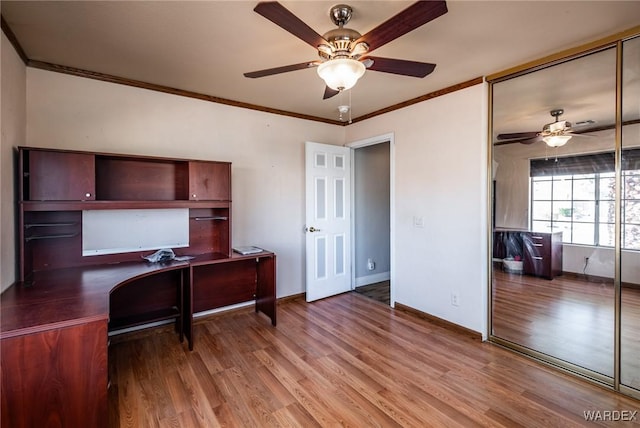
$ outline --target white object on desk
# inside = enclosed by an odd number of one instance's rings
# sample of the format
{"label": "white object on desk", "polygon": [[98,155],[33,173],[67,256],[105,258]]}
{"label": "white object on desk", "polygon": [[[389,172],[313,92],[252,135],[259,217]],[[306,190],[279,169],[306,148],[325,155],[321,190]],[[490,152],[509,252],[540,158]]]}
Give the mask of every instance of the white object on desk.
{"label": "white object on desk", "polygon": [[238,247],[234,247],[233,250],[234,251],[238,253],[243,255],[247,255],[259,253],[264,251],[264,250],[258,247],[252,246],[242,246]]}

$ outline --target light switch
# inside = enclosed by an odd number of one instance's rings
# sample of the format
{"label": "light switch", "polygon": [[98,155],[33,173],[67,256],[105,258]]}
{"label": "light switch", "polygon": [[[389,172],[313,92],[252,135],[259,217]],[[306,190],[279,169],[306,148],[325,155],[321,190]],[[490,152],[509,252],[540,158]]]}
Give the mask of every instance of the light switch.
{"label": "light switch", "polygon": [[423,228],[424,226],[423,217],[421,216],[414,216],[413,219],[413,226],[417,228]]}

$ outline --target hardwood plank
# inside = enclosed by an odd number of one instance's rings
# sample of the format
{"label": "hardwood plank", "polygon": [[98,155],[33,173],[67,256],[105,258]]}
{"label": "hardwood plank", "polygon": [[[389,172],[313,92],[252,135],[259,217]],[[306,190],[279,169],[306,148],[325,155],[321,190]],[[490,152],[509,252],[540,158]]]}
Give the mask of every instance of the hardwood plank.
{"label": "hardwood plank", "polygon": [[[339,426],[467,427],[474,426],[516,427],[521,426],[585,426],[584,410],[640,410],[640,402],[553,369],[489,343],[479,341],[466,334],[450,330],[410,313],[394,310],[352,292],[312,303],[292,299],[278,305],[278,327],[264,323],[264,317],[252,311],[242,310],[199,320],[195,325],[199,339],[192,353],[174,339],[172,327],[164,327],[145,335],[121,336],[110,348],[112,367],[110,371],[114,386],[109,394],[112,427],[152,426],[169,427],[250,426],[310,427]],[[617,426],[627,426],[627,422],[611,422]]]}
{"label": "hardwood plank", "polygon": [[278,424],[284,427],[321,427],[321,425],[297,402],[275,412],[274,415]]}
{"label": "hardwood plank", "polygon": [[[548,280],[525,275],[509,274],[497,268],[493,270],[493,335],[608,376],[613,377],[614,321],[614,287],[611,279],[579,275],[564,275]],[[621,288],[621,380],[623,384],[640,389],[640,303],[640,289],[630,286]]]}

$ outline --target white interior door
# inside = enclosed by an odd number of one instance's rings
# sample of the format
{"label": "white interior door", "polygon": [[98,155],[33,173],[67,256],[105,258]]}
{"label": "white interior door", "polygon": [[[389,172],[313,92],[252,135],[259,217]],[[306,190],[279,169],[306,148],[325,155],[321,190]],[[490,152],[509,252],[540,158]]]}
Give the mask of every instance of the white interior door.
{"label": "white interior door", "polygon": [[346,147],[306,142],[306,225],[305,229],[306,239],[306,300],[312,301],[351,290],[351,244],[350,233],[351,149]]}

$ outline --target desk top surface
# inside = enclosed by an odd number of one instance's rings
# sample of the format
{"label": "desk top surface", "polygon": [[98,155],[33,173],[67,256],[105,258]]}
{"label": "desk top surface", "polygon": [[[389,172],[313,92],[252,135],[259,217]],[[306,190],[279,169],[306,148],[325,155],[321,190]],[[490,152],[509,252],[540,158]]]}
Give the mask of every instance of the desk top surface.
{"label": "desk top surface", "polygon": [[266,251],[261,253],[244,256],[235,254],[230,257],[217,254],[199,255],[190,261],[172,261],[160,264],[154,264],[143,261],[79,267],[35,272],[30,283],[17,283],[5,290],[0,297],[0,338],[4,338],[84,323],[95,320],[107,320],[109,316],[109,296],[111,291],[136,279],[158,273],[207,264],[232,262],[238,260],[274,256],[271,252]]}

